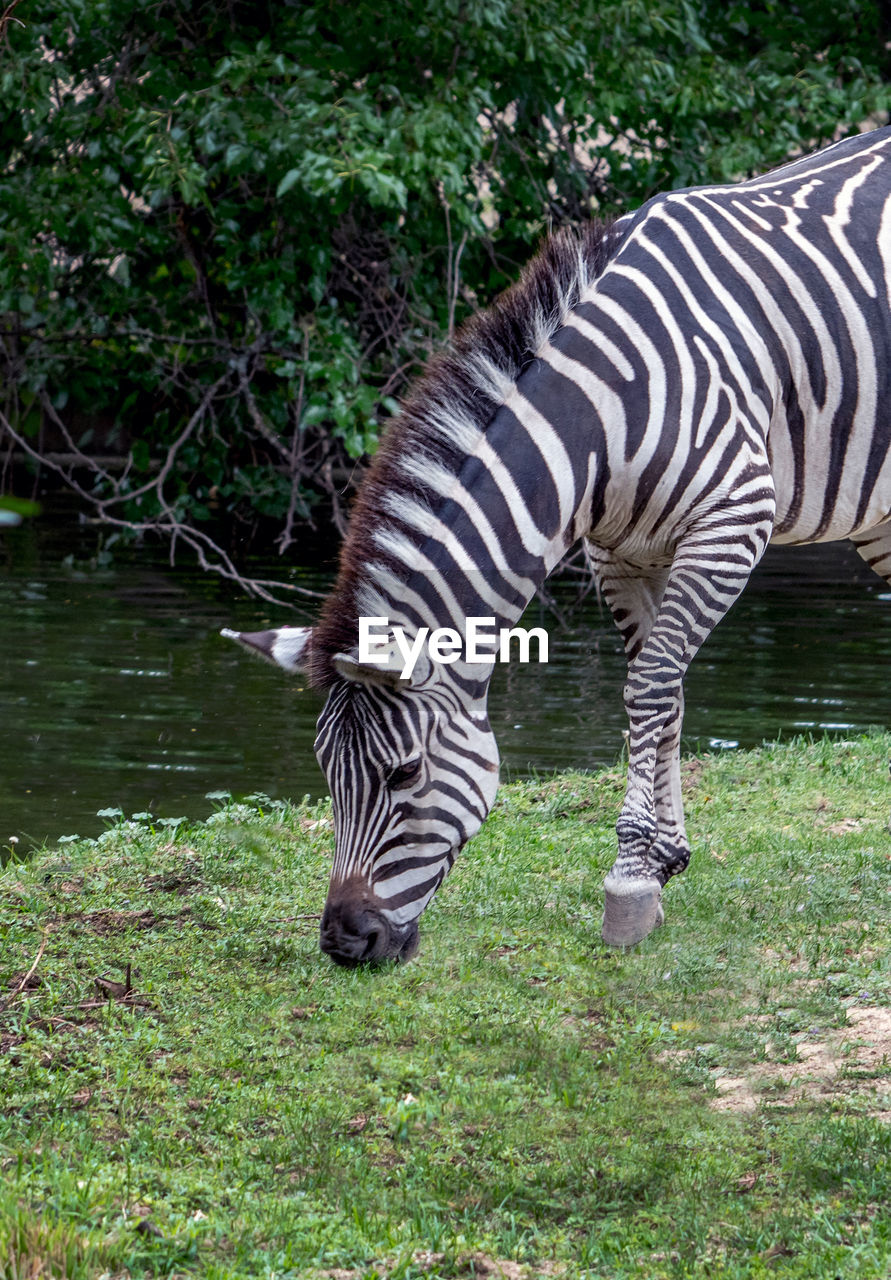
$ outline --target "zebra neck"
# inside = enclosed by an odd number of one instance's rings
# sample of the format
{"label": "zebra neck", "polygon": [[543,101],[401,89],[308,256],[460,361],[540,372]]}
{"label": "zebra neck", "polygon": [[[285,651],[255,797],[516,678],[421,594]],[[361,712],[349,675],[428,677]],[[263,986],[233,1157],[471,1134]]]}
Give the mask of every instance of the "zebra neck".
{"label": "zebra neck", "polygon": [[454,630],[465,640],[472,620],[485,619],[488,631],[515,627],[535,592],[573,543],[588,530],[598,468],[596,451],[592,449],[590,423],[569,442],[562,439],[556,427],[545,421],[526,396],[517,391],[500,407],[487,431],[480,434],[455,475],[426,472],[427,491],[435,487],[436,502],[402,498],[390,502],[388,514],[404,526],[400,531],[389,521],[376,530],[375,541],[385,557],[369,567],[370,589],[360,595],[360,613],[384,617],[413,637],[423,628]]}

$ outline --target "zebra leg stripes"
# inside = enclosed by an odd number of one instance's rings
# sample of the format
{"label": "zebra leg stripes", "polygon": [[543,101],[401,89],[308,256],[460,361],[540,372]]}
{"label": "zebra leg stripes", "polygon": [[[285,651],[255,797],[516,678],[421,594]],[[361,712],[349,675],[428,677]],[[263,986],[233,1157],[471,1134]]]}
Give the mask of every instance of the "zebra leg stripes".
{"label": "zebra leg stripes", "polygon": [[[686,670],[698,649],[743,590],[770,537],[776,509],[765,458],[758,465],[753,458],[740,494],[725,496],[719,509],[703,520],[677,549],[652,624],[630,661],[624,699],[630,727],[628,776],[625,798],[617,825],[618,856],[605,882],[604,940],[613,945],[634,945],[661,922],[661,888],[672,875],[684,870],[689,857],[680,798],[678,746],[683,705],[682,683]],[[642,594],[650,608],[639,609],[640,633],[645,630],[653,599],[652,589]]]}
{"label": "zebra leg stripes", "polygon": [[[652,630],[666,587],[669,571],[666,566],[632,566],[600,548],[592,548],[590,554],[599,588],[610,609],[621,635],[629,664],[634,660]],[[653,790],[656,834],[648,856],[662,885],[673,875],[685,870],[691,854],[686,835],[681,793],[679,744],[683,712],[683,687],[677,692],[675,709],[662,730],[656,750]]]}

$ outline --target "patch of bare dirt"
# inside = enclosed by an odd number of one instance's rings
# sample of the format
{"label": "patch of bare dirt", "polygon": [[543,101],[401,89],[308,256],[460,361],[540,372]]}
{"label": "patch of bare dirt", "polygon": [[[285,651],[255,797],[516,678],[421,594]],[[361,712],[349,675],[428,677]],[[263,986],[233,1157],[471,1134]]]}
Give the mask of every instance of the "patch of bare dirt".
{"label": "patch of bare dirt", "polygon": [[854,833],[863,829],[864,823],[863,819],[847,818],[840,821],[826,825],[824,829],[826,833],[837,836],[841,836]]}
{"label": "patch of bare dirt", "polygon": [[[716,1111],[754,1112],[770,1088],[778,1084],[788,1085],[781,1099],[783,1105],[809,1099],[838,1099],[855,1095],[875,1099],[869,1113],[879,1117],[888,1116],[887,1096],[891,1088],[891,1009],[853,1005],[848,1008],[848,1026],[827,1032],[822,1039],[797,1038],[796,1044],[799,1061],[792,1063],[756,1063],[743,1075],[729,1075],[717,1070],[712,1074],[718,1095],[710,1104]],[[885,1081],[857,1079],[857,1074],[872,1075],[883,1070],[888,1075]],[[880,1102],[883,1084],[885,1096]]]}
{"label": "patch of bare dirt", "polygon": [[122,932],[132,928],[141,929],[152,929],[162,920],[150,909],[144,909],[139,911],[106,909],[84,914],[80,917],[83,924],[98,934],[103,935]]}
{"label": "patch of bare dirt", "polygon": [[9,989],[12,994],[17,994],[36,990],[42,986],[42,980],[37,974],[30,970],[17,973],[12,975],[9,984]]}
{"label": "patch of bare dirt", "polygon": [[9,1033],[0,1031],[0,1055],[8,1053],[23,1042],[25,1037],[17,1033]]}
{"label": "patch of bare dirt", "polygon": [[84,877],[79,877],[71,880],[62,881],[58,886],[58,891],[66,895],[74,895],[82,892],[84,885]]}
{"label": "patch of bare dirt", "polygon": [[202,884],[199,876],[185,871],[172,871],[147,877],[143,883],[146,890],[150,892],[167,892],[182,895],[192,892]]}
{"label": "patch of bare dirt", "polygon": [[767,946],[761,951],[765,958],[777,967],[786,971],[801,972],[808,971],[810,966],[805,958],[798,952],[794,952],[788,949],[779,950]]}
{"label": "patch of bare dirt", "polygon": [[691,794],[700,784],[704,768],[703,761],[695,757],[691,757],[682,761],[680,769],[682,793]]}
{"label": "patch of bare dirt", "polygon": [[[470,1280],[537,1280],[541,1277],[561,1277],[566,1271],[564,1264],[547,1261],[523,1264],[511,1260],[497,1259],[478,1251],[460,1257],[455,1264],[455,1275]],[[336,1268],[319,1272],[320,1280],[359,1280],[367,1271]],[[414,1254],[412,1261],[424,1272],[445,1261],[445,1254],[426,1251]],[[391,1269],[390,1263],[377,1264],[378,1274],[385,1280]]]}
{"label": "patch of bare dirt", "polygon": [[158,914],[149,908],[138,910],[122,910],[104,909],[92,912],[67,913],[63,916],[57,917],[53,923],[57,926],[69,922],[78,922],[100,936],[106,936],[133,930],[147,930],[173,923],[182,923],[188,919],[203,928],[209,926],[194,916],[191,907],[183,907],[179,912],[166,915]]}

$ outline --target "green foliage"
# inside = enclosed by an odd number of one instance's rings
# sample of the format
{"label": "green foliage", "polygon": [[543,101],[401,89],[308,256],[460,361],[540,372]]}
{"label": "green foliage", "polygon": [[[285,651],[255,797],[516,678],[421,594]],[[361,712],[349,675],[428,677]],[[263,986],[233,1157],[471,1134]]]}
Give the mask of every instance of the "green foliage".
{"label": "green foliage", "polygon": [[[237,511],[290,524],[309,514],[312,488],[338,488],[338,468],[370,452],[403,384],[464,315],[510,282],[549,224],[627,210],[666,187],[739,178],[849,130],[885,107],[886,37],[877,5],[853,0],[728,4],[723,0],[535,0],[420,0],[342,5],[320,0],[183,4],[177,0],[62,0],[51,7],[20,5],[0,53],[0,322],[8,423],[38,456],[50,447],[131,453],[132,465],[117,494],[135,493],[176,445],[165,484],[134,496],[127,514],[143,521],[166,511],[199,523],[216,511]],[[96,495],[111,493],[108,476],[96,475]]]}

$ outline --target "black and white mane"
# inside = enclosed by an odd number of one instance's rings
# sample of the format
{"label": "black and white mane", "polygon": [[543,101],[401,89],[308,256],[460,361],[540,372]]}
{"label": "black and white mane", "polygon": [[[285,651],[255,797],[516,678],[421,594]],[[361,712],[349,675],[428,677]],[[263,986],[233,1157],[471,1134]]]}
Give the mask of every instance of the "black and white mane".
{"label": "black and white mane", "polygon": [[457,474],[480,432],[484,431],[538,351],[557,334],[591,282],[598,277],[620,247],[627,222],[592,221],[579,227],[565,227],[550,235],[514,285],[464,325],[450,347],[434,358],[407,396],[400,414],[392,420],[356,497],[340,558],[338,579],[313,632],[309,659],[312,683],[325,689],[334,679],[332,657],[355,646],[359,600],[369,562],[387,563],[398,577],[403,567],[381,545],[382,526],[389,526],[418,543],[422,535],[397,519],[400,498],[433,505],[442,500],[423,484],[424,467],[436,467]]}

